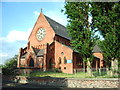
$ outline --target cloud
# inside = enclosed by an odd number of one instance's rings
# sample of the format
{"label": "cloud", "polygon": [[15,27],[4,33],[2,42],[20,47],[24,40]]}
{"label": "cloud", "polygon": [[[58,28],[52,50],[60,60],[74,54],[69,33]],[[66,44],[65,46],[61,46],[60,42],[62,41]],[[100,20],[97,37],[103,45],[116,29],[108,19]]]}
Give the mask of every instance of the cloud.
{"label": "cloud", "polygon": [[0,41],[14,42],[17,41],[27,41],[29,36],[32,29],[31,28],[25,31],[14,30],[10,31],[6,37],[0,37]]}
{"label": "cloud", "polygon": [[23,47],[23,45],[24,47],[27,42],[29,36],[32,30],[32,28],[30,28],[25,31],[16,30],[12,30],[4,37],[0,37],[0,64],[4,64],[6,61],[8,59],[12,57],[17,54],[18,54],[19,48]]}
{"label": "cloud", "polygon": [[27,46],[27,41],[13,41],[11,42],[7,40],[2,40],[2,44],[1,45],[3,46],[0,46],[0,64],[5,64],[6,60],[7,60],[15,55],[17,55],[19,51],[20,48],[25,46],[26,44]]}
{"label": "cloud", "polygon": [[[3,63],[4,65],[9,56],[8,53],[2,53],[4,52],[0,53],[0,62],[1,66]],[[5,60],[4,61],[4,59],[5,59]]]}
{"label": "cloud", "polygon": [[34,16],[37,17],[39,16],[40,12],[36,11],[34,11]]}
{"label": "cloud", "polygon": [[0,41],[1,41],[5,40],[5,37],[0,37]]}
{"label": "cloud", "polygon": [[12,30],[12,32],[11,30],[7,36],[7,40],[11,42],[13,42],[19,40],[27,40],[27,32],[23,31]]}
{"label": "cloud", "polygon": [[0,57],[7,57],[9,55],[6,53],[0,53]]}

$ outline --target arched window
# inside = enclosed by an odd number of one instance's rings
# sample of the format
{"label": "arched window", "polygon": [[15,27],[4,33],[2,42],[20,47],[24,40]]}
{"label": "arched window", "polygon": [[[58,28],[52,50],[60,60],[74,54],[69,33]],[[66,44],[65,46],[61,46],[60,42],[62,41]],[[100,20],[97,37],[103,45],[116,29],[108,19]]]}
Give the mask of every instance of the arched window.
{"label": "arched window", "polygon": [[58,64],[61,64],[61,57],[59,57],[59,59],[58,62],[59,60]]}
{"label": "arched window", "polygon": [[31,57],[29,64],[29,67],[34,67],[34,61]]}
{"label": "arched window", "polygon": [[67,60],[65,56],[64,58],[64,64],[68,63],[67,62]]}
{"label": "arched window", "polygon": [[61,52],[61,55],[64,55],[64,52]]}

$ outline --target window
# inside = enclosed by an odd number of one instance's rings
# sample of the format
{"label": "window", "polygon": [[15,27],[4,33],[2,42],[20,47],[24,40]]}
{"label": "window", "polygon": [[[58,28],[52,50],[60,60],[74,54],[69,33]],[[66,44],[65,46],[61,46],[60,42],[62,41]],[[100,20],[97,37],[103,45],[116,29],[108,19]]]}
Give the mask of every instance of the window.
{"label": "window", "polygon": [[64,52],[61,52],[61,55],[64,55]]}
{"label": "window", "polygon": [[66,67],[63,68],[66,70]]}
{"label": "window", "polygon": [[59,70],[61,70],[61,67],[59,67]]}
{"label": "window", "polygon": [[61,57],[59,57],[59,61],[58,64],[61,64]]}
{"label": "window", "polygon": [[67,60],[65,56],[64,58],[64,64],[68,63],[67,62]]}

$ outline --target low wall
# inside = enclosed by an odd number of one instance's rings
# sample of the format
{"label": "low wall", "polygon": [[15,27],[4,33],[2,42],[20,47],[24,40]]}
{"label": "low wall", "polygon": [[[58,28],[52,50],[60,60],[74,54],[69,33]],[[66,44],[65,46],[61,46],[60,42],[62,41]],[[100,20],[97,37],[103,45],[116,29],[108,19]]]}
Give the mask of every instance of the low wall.
{"label": "low wall", "polygon": [[60,78],[44,77],[30,77],[18,76],[15,78],[14,79],[15,82],[24,83],[35,84],[45,86],[59,87],[63,87],[76,88],[120,88],[120,79],[116,78],[97,78],[99,79],[95,78],[83,78],[79,79],[67,78]]}

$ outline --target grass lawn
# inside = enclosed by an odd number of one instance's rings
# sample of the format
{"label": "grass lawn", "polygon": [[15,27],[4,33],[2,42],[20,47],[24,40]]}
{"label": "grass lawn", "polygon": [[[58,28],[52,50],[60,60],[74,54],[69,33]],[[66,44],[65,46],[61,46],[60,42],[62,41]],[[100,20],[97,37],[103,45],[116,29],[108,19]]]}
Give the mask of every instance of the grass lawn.
{"label": "grass lawn", "polygon": [[68,74],[64,73],[52,72],[35,72],[37,73],[32,73],[28,76],[41,77],[52,77],[65,78],[86,78],[87,76],[87,74],[83,72],[81,72],[74,74]]}
{"label": "grass lawn", "polygon": [[93,75],[93,77],[89,77],[87,73],[83,72],[79,72],[75,74],[69,74],[56,72],[52,72],[48,71],[50,72],[46,71],[48,72],[37,72],[29,74],[29,76],[36,77],[51,77],[64,78],[119,78],[117,77],[111,77],[109,76],[105,73],[101,75],[97,75],[96,72],[93,72],[94,77]]}

